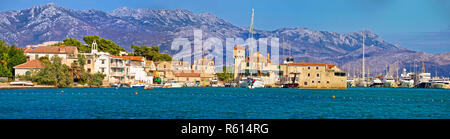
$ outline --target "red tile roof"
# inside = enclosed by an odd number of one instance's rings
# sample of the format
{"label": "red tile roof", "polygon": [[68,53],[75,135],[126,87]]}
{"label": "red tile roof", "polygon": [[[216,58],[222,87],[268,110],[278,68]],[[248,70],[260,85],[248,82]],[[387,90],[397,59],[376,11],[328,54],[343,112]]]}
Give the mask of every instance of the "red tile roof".
{"label": "red tile roof", "polygon": [[192,71],[191,72],[187,72],[181,71],[183,72],[179,72],[174,75],[177,77],[200,77],[200,73],[196,73]]}
{"label": "red tile roof", "polygon": [[289,66],[325,66],[328,64],[322,63],[305,63],[301,62],[303,63],[288,63]]}
{"label": "red tile roof", "polygon": [[241,49],[239,50],[244,50],[244,48],[242,46],[238,45],[235,47],[234,46],[234,50]]}
{"label": "red tile roof", "polygon": [[24,52],[27,53],[42,53],[59,54],[73,54],[77,51],[77,47],[75,46],[39,46],[39,47],[32,49],[25,49]]}
{"label": "red tile roof", "polygon": [[129,60],[140,61],[144,61],[144,57],[140,56],[120,56],[120,58],[122,58],[124,60]]}
{"label": "red tile roof", "polygon": [[25,63],[18,65],[12,68],[43,68],[44,66],[44,65],[41,61],[37,60],[32,60],[30,61],[29,61]]}
{"label": "red tile roof", "polygon": [[327,65],[328,67],[326,68],[330,69],[336,66],[333,64],[329,64]]}

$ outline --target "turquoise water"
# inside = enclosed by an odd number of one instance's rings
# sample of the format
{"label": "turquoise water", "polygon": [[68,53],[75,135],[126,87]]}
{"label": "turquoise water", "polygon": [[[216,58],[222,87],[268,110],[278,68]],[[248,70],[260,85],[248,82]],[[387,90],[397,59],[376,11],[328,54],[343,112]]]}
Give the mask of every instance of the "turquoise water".
{"label": "turquoise water", "polygon": [[434,89],[364,88],[351,88],[344,90],[293,89],[255,89],[251,90],[240,88],[176,88],[148,90],[139,89],[123,88],[116,90],[112,88],[86,88],[84,89],[14,89],[0,90],[0,118],[4,119],[27,118],[51,119],[55,118],[62,119],[95,119],[99,118],[114,119],[140,119],[144,118],[159,119],[220,119],[224,118],[239,119],[244,118],[255,119],[314,119],[321,118],[342,119],[367,118],[371,119],[402,118],[450,119],[450,90]]}

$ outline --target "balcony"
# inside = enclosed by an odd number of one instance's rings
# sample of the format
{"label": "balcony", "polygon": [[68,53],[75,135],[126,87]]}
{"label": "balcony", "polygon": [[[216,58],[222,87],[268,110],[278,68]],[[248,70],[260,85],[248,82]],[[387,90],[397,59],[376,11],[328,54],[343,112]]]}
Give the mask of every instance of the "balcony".
{"label": "balcony", "polygon": [[123,76],[126,74],[123,72],[112,72],[111,71],[110,76]]}
{"label": "balcony", "polygon": [[125,64],[119,63],[111,63],[110,65],[111,67],[120,68],[124,68],[125,66]]}

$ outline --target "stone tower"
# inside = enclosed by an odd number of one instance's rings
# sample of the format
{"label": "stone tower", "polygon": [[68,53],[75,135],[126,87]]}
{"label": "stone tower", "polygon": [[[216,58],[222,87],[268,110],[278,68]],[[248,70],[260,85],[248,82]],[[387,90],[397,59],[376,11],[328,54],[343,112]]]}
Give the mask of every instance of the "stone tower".
{"label": "stone tower", "polygon": [[237,45],[234,49],[233,53],[235,61],[234,70],[234,79],[237,79],[238,78],[238,74],[239,70],[243,70],[245,67],[245,49],[241,46]]}
{"label": "stone tower", "polygon": [[91,53],[97,53],[98,51],[98,49],[97,51],[98,47],[96,42],[95,39],[91,45]]}

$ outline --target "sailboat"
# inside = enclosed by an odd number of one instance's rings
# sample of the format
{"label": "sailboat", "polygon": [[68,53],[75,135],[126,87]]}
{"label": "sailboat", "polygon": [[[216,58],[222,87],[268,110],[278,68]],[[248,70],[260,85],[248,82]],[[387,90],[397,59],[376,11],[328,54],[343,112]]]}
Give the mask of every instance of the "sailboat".
{"label": "sailboat", "polygon": [[359,80],[357,84],[358,87],[367,87],[366,77],[365,72],[365,36],[363,36],[362,43],[362,79]]}
{"label": "sailboat", "polygon": [[[251,73],[251,76],[244,79],[244,80],[239,81],[239,84],[241,88],[247,88],[251,89],[256,88],[262,88],[264,87],[264,83],[260,78],[256,78],[252,77],[253,76]],[[254,15],[254,9],[252,8],[251,18],[251,22],[249,30],[249,39],[252,39],[253,37],[253,33]],[[249,60],[252,55],[253,54],[249,54]],[[248,46],[252,46],[251,44]],[[252,41],[249,42],[252,43]],[[252,70],[251,68],[250,71]],[[251,65],[250,67],[252,67]]]}

